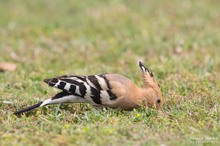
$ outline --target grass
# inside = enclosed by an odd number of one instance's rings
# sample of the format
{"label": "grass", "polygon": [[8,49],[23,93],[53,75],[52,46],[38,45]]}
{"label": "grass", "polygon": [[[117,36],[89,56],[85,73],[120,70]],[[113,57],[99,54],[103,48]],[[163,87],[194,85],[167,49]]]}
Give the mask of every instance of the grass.
{"label": "grass", "polygon": [[[219,145],[220,121],[219,111],[220,99],[220,74],[220,13],[218,0],[202,1],[190,0],[152,1],[148,0],[128,1],[122,0],[103,1],[99,0],[87,1],[51,1],[37,0],[27,1],[23,0],[17,1],[13,0],[7,1],[1,0],[0,11],[0,62],[4,61],[15,62],[18,66],[17,71],[0,73],[0,145],[59,145],[63,146],[70,145],[141,145]],[[97,110],[86,104],[68,104],[51,106],[39,109],[17,118],[12,113],[17,110],[52,96],[57,90],[50,88],[41,81],[45,78],[66,74],[88,75],[99,73],[118,73],[128,77],[140,86],[142,85],[140,71],[137,65],[137,60],[142,60],[154,73],[161,86],[165,102],[162,113],[151,109],[139,109],[131,111],[109,110]]]}

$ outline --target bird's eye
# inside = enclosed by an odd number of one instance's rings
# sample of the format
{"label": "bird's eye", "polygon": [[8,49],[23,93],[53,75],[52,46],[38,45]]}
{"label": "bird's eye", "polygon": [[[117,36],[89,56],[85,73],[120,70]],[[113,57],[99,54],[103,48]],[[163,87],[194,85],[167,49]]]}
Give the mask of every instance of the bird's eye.
{"label": "bird's eye", "polygon": [[159,99],[157,99],[157,103],[160,103],[162,101]]}

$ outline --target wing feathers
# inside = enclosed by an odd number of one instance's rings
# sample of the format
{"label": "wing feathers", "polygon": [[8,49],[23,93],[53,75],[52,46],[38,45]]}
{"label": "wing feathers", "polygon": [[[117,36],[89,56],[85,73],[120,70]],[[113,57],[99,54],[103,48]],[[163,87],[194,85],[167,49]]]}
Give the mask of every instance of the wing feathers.
{"label": "wing feathers", "polygon": [[108,82],[104,76],[105,75],[95,75],[96,79],[97,78],[99,85],[100,85],[102,90],[108,90],[109,88]]}
{"label": "wing feathers", "polygon": [[111,90],[107,90],[107,92],[110,98],[108,99],[113,100],[117,99],[117,97]]}
{"label": "wing feathers", "polygon": [[96,89],[92,87],[91,88],[91,98],[94,103],[98,104],[102,104],[101,97],[100,95],[101,91]]}
{"label": "wing feathers", "polygon": [[108,103],[113,100],[117,99],[117,95],[116,94],[112,92],[112,89],[110,85],[109,81],[104,74],[100,74],[100,75],[82,76],[68,75],[70,76],[62,76],[50,79],[45,79],[44,82],[46,82],[49,86],[53,86],[58,88],[68,93],[68,94],[72,94],[83,98],[95,104],[104,104]]}
{"label": "wing feathers", "polygon": [[88,84],[93,87],[99,90],[102,90],[100,83],[99,84],[98,78],[93,75],[89,76],[88,75],[87,81],[88,79]]}

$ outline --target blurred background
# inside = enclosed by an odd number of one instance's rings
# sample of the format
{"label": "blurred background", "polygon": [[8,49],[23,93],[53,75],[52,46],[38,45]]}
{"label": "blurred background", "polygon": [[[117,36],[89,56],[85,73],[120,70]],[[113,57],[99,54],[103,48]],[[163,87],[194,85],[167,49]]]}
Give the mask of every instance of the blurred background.
{"label": "blurred background", "polygon": [[[14,61],[26,69],[38,69],[36,68],[51,69],[57,72],[64,70],[68,72],[78,70],[83,67],[94,69],[94,66],[99,71],[107,70],[112,71],[116,69],[110,69],[114,64],[128,65],[121,70],[129,69],[129,67],[137,64],[137,60],[143,60],[154,69],[162,71],[168,67],[170,71],[176,71],[182,67],[189,70],[192,68],[199,68],[206,66],[207,63],[212,65],[218,61],[216,55],[219,55],[219,46],[220,30],[219,25],[220,21],[219,4],[219,0],[205,1],[200,2],[188,0],[183,1],[173,0],[168,2],[164,1],[153,1],[149,0],[127,1],[114,0],[110,1],[80,1],[76,0],[63,2],[59,0],[49,1],[51,0],[15,1],[11,0],[7,1],[2,0],[0,7],[0,30],[1,36],[0,41],[1,61]],[[218,69],[215,64],[212,69]],[[110,67],[106,68],[106,65]]]}
{"label": "blurred background", "polygon": [[[214,136],[219,132],[218,123],[219,119],[216,114],[216,107],[219,107],[220,51],[220,0],[206,0],[202,1],[192,0],[172,0],[168,1],[160,0],[113,0],[109,1],[95,0],[91,1],[87,0],[82,1],[78,0],[65,1],[59,0],[33,0],[29,1],[25,0],[0,0],[0,71],[0,90],[1,114],[4,115],[25,105],[29,105],[55,92],[54,90],[47,87],[41,81],[46,78],[64,74],[68,74],[87,75],[99,73],[118,73],[127,76],[140,86],[142,84],[138,61],[140,60],[153,71],[157,79],[161,85],[166,103],[164,108],[166,112],[170,112],[178,117],[184,117],[177,125],[173,125],[173,120],[161,121],[161,127],[157,127],[155,131],[148,137],[142,136],[143,131],[136,132],[140,139],[151,139],[151,136],[167,141],[172,140],[169,136],[164,138],[165,134],[160,131],[169,131],[170,136],[178,140],[188,140],[194,136],[198,131],[202,137],[205,135]],[[12,124],[8,117],[3,116],[0,120],[4,124]],[[178,126],[182,129],[179,134],[175,135],[172,131],[178,130]],[[193,128],[198,130],[188,129],[190,121]],[[11,128],[5,128],[2,133],[6,133]],[[122,139],[127,137],[119,132],[117,135],[121,135]],[[155,139],[151,143],[162,144]],[[98,130],[97,134],[103,135],[102,131]],[[152,131],[152,127],[147,127],[148,131]],[[167,124],[168,130],[163,126]],[[144,129],[137,126],[136,129]],[[118,123],[123,125],[123,121]],[[121,131],[129,130],[125,128]],[[58,132],[51,130],[56,134]],[[17,131],[21,132],[22,128]],[[116,138],[117,142],[121,141]],[[170,141],[171,144],[176,142]],[[44,118],[48,118],[46,114]]]}

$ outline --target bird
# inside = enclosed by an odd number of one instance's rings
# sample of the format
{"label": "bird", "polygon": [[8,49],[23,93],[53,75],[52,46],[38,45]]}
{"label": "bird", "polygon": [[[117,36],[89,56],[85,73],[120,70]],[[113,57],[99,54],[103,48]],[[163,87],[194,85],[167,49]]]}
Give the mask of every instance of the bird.
{"label": "bird", "polygon": [[163,98],[160,85],[156,81],[154,78],[154,74],[148,69],[139,61],[139,66],[141,70],[142,74],[143,82],[143,86],[139,87],[131,80],[126,77],[119,74],[111,73],[91,75],[86,76],[72,75],[65,75],[52,78],[48,79],[44,79],[45,84],[46,82],[50,87],[55,87],[61,90],[61,91],[51,98],[41,101],[36,104],[20,110],[13,113],[16,115],[22,114],[22,113],[30,111],[36,108],[45,106],[53,104],[66,103],[88,103],[95,107],[100,108],[108,107],[113,108],[118,108],[124,110],[131,110],[135,108],[145,107],[148,108],[154,108],[158,110],[162,109],[163,102]]}

